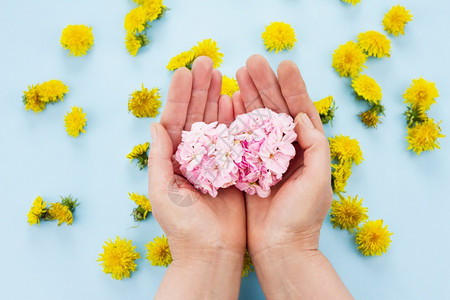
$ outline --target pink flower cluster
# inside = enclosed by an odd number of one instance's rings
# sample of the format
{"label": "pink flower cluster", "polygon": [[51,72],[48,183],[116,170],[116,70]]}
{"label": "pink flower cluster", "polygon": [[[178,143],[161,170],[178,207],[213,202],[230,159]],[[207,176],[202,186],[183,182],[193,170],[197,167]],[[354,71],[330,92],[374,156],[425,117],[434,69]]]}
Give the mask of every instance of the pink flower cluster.
{"label": "pink flower cluster", "polygon": [[282,113],[278,114],[267,108],[261,108],[245,114],[239,115],[228,128],[224,124],[197,122],[192,125],[191,131],[182,131],[182,141],[178,147],[175,157],[179,163],[181,173],[198,189],[215,197],[219,188],[224,188],[234,185],[240,190],[252,195],[256,193],[261,197],[267,197],[270,193],[270,188],[281,180],[289,165],[289,161],[295,156],[295,149],[292,144],[297,136],[294,130],[295,124],[289,115]]}

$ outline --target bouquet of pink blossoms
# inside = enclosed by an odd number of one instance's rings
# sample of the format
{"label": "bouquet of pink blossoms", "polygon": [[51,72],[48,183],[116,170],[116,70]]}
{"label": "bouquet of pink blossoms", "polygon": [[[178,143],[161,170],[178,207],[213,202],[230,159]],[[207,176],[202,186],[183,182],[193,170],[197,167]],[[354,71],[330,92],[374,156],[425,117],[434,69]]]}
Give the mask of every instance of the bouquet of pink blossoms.
{"label": "bouquet of pink blossoms", "polygon": [[182,140],[174,156],[179,163],[181,173],[198,189],[215,197],[219,188],[224,188],[234,185],[240,190],[252,195],[256,193],[261,197],[267,197],[270,193],[270,188],[281,180],[289,165],[290,160],[295,156],[295,149],[292,143],[296,140],[297,136],[294,130],[295,124],[289,115],[282,113],[278,114],[267,108],[261,108],[245,114],[239,115],[228,129],[225,124],[197,122],[192,125],[191,131],[183,131]]}

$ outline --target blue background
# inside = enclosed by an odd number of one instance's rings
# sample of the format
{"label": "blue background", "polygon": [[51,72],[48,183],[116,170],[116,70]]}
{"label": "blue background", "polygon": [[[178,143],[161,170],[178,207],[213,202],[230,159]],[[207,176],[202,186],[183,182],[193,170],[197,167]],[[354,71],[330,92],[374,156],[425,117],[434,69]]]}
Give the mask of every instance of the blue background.
{"label": "blue background", "polygon": [[[431,117],[442,121],[442,132],[450,136],[450,120],[447,116],[450,109],[450,64],[448,59],[450,19],[450,2],[441,0],[421,1],[364,0],[356,6],[347,5],[338,0],[178,1],[168,0],[164,2],[171,10],[149,30],[150,44],[132,58],[125,50],[123,22],[126,13],[136,5],[132,1],[84,0],[10,1],[0,0],[0,156],[1,246],[0,298],[7,299],[95,299],[152,298],[167,268],[151,266],[144,258],[138,259],[138,269],[129,279],[117,281],[104,274],[96,261],[105,240],[119,236],[131,239],[143,258],[146,253],[144,244],[163,232],[152,217],[137,226],[130,215],[135,204],[128,200],[128,192],[147,193],[147,173],[128,163],[125,157],[134,145],[149,140],[149,124],[159,119],[138,119],[127,112],[128,95],[143,84],[147,87],[159,87],[165,100],[171,76],[165,68],[170,58],[206,38],[214,38],[225,55],[221,73],[231,76],[254,53],[264,53],[274,68],[284,59],[292,59],[300,66],[311,96],[314,101],[333,94],[338,107],[333,127],[326,126],[327,135],[343,134],[359,139],[364,155],[365,161],[354,169],[347,188],[349,194],[363,197],[371,219],[382,218],[393,233],[391,249],[381,257],[364,257],[357,251],[352,234],[331,227],[328,216],[322,230],[320,248],[330,260],[354,296],[359,299],[440,299],[448,297],[447,285],[450,280],[449,169],[449,137],[441,139],[441,149],[418,156],[407,150],[403,94],[413,79],[421,76],[436,83],[440,96],[429,112]],[[376,79],[383,90],[386,116],[377,130],[364,128],[356,115],[365,108],[365,104],[355,102],[349,79],[339,77],[331,66],[332,52],[341,44],[356,37],[358,33],[368,30],[383,30],[381,23],[384,14],[398,1],[412,11],[415,19],[406,26],[405,35],[397,38],[389,36],[392,42],[391,58],[369,59],[365,73]],[[39,195],[49,202],[58,201],[58,195],[74,195],[82,204],[76,209],[74,225],[58,227],[54,221],[31,227],[26,223],[26,215],[34,198]],[[25,111],[21,98],[28,85],[50,80],[60,79],[71,87],[63,102],[50,106],[38,115]],[[266,53],[260,35],[270,21],[282,21],[292,24],[299,40],[291,52]],[[94,48],[81,58],[69,57],[59,42],[62,29],[69,24],[86,24],[93,27]],[[66,135],[63,118],[72,105],[80,105],[87,114],[87,132],[76,139]],[[242,280],[241,299],[263,299],[255,273]]]}

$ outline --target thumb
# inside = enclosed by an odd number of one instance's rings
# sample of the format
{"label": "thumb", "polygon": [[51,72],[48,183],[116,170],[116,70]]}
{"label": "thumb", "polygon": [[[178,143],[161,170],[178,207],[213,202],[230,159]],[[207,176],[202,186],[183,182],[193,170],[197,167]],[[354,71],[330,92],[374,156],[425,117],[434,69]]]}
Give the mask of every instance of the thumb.
{"label": "thumb", "polygon": [[166,189],[174,177],[173,165],[172,161],[173,147],[172,142],[165,128],[159,123],[152,123],[150,128],[151,136],[151,145],[148,160],[148,169],[149,191],[157,189],[157,190]]}
{"label": "thumb", "polygon": [[304,151],[303,158],[304,169],[301,175],[302,178],[309,178],[314,181],[322,182],[324,179],[329,185],[331,181],[330,174],[331,170],[330,163],[330,159],[329,144],[327,139],[323,133],[315,127],[306,113],[300,112],[295,118],[295,124],[296,122],[295,130],[300,148]]}

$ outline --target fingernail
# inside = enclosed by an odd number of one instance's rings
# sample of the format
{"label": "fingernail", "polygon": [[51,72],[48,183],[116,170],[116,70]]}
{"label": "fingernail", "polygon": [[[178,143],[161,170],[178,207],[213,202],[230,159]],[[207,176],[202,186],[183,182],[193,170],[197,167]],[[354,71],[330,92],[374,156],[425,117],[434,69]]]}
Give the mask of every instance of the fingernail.
{"label": "fingernail", "polygon": [[301,112],[300,114],[299,112],[299,115],[304,125],[309,128],[314,128],[314,127],[310,119],[306,113]]}
{"label": "fingernail", "polygon": [[152,142],[156,141],[157,137],[157,130],[156,126],[158,126],[154,123],[152,123],[150,127],[151,138]]}

